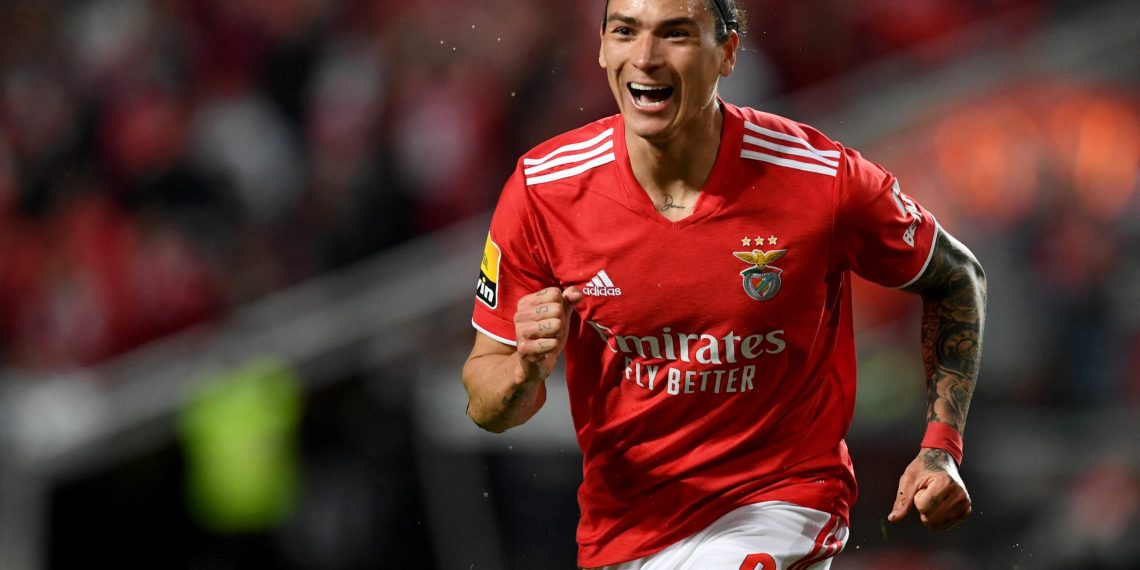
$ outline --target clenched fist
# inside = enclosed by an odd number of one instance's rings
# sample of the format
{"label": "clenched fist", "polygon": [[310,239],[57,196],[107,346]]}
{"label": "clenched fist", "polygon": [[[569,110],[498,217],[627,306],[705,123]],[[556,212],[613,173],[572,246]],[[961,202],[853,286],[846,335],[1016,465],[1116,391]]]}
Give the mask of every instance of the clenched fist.
{"label": "clenched fist", "polygon": [[567,339],[573,306],[582,300],[583,294],[577,287],[571,286],[562,291],[553,286],[523,297],[519,300],[517,311],[514,317],[517,344],[516,349],[525,364],[533,365],[533,369],[528,370],[527,376],[534,374],[542,378],[547,377],[552,371],[558,356],[564,347]]}
{"label": "clenched fist", "polygon": [[892,510],[888,517],[891,522],[900,521],[910,512],[912,505],[917,512],[923,525],[932,530],[941,531],[953,528],[972,513],[971,499],[959,474],[957,466],[947,452],[941,449],[923,448],[919,454],[909,465],[900,479],[898,491]]}

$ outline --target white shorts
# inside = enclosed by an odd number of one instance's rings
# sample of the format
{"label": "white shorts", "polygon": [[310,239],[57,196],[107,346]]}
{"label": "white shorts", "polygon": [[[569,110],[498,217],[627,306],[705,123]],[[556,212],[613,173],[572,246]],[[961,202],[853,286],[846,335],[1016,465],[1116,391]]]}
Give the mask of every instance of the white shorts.
{"label": "white shorts", "polygon": [[598,570],[828,570],[834,556],[842,550],[848,538],[848,528],[838,517],[824,512],[781,501],[768,501],[745,506],[733,510],[699,532],[678,542],[655,554],[636,560],[604,567]]}

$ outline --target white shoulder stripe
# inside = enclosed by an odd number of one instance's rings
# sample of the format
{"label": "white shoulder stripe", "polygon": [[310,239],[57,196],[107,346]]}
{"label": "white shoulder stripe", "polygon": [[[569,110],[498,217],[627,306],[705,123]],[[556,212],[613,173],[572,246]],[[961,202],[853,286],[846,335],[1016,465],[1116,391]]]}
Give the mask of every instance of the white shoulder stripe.
{"label": "white shoulder stripe", "polygon": [[748,150],[742,150],[741,157],[749,159],[761,161],[781,166],[811,172],[823,174],[833,177],[837,176],[837,169],[814,163],[808,163],[779,157],[761,152]]}
{"label": "white shoulder stripe", "polygon": [[610,152],[574,167],[543,175],[534,177],[528,177],[525,181],[527,185],[535,185],[575,176],[593,168],[612,162],[616,159],[614,152]]}
{"label": "white shoulder stripe", "polygon": [[839,158],[839,152],[835,150],[824,151],[815,148],[805,139],[759,126],[746,121],[745,128],[754,132],[768,136],[777,139],[798,144],[803,146],[817,155],[822,157],[835,158]]}
{"label": "white shoulder stripe", "polygon": [[587,152],[562,156],[544,163],[524,169],[524,174],[529,175],[536,174],[555,167],[571,163],[580,162],[596,156],[612,149],[615,144],[612,139],[594,149]]}
{"label": "white shoulder stripe", "polygon": [[933,233],[930,250],[924,263],[917,273],[907,282],[895,288],[897,289],[904,289],[914,284],[926,271],[933,257],[939,233],[943,231],[939,223],[934,219],[935,229]]}
{"label": "white shoulder stripe", "polygon": [[815,160],[832,167],[838,167],[840,162],[822,156],[807,149],[792,147],[776,144],[760,138],[744,135],[744,142],[786,154],[801,156]]}
{"label": "white shoulder stripe", "polygon": [[546,156],[541,158],[523,158],[523,164],[527,166],[532,166],[541,164],[554,157],[564,153],[589,148],[599,143],[613,134],[613,129],[611,128],[606,130],[594,138],[583,142],[570,144],[560,147]]}
{"label": "white shoulder stripe", "polygon": [[476,330],[493,339],[501,343],[513,346],[517,346],[517,341],[498,336],[482,327],[472,318],[472,325]]}

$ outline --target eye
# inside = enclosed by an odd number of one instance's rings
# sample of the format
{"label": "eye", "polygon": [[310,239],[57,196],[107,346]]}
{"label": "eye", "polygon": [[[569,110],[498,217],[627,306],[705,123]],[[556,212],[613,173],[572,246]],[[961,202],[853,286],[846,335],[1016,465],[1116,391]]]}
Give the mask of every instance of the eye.
{"label": "eye", "polygon": [[663,38],[672,42],[681,43],[688,42],[699,34],[693,30],[687,27],[678,27],[665,30]]}
{"label": "eye", "polygon": [[623,26],[612,28],[611,33],[621,36],[629,36],[633,35],[633,31],[630,27]]}

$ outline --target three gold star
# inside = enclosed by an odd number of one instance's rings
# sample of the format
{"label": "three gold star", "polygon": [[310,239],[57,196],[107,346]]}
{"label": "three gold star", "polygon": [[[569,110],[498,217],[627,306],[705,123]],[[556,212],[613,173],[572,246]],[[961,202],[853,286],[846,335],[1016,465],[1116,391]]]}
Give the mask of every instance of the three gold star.
{"label": "three gold star", "polygon": [[745,237],[740,240],[743,247],[751,246],[754,242],[756,246],[763,246],[766,240],[768,245],[773,246],[778,245],[778,237],[772,235],[767,238],[760,236],[754,238]]}

